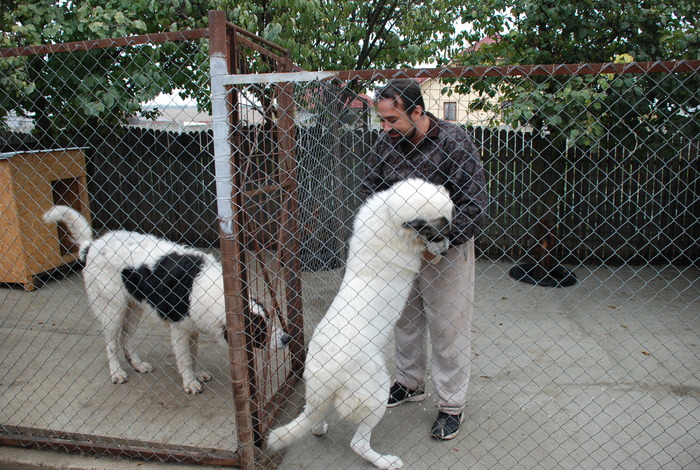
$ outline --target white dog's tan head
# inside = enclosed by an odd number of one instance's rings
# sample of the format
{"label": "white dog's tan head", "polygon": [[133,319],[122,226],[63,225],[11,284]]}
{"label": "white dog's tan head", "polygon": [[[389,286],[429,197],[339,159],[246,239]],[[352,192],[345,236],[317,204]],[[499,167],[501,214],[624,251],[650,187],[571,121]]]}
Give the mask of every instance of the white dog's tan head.
{"label": "white dog's tan head", "polygon": [[359,209],[354,222],[353,236],[349,241],[350,255],[361,258],[364,263],[375,263],[377,259],[386,262],[405,262],[407,257],[415,260],[425,250],[437,256],[444,254],[449,249],[451,226],[454,207],[448,192],[443,186],[433,184],[420,179],[412,178],[395,183],[387,189],[374,193]]}
{"label": "white dog's tan head", "polygon": [[444,255],[449,248],[449,239],[451,231],[451,223],[454,207],[448,192],[444,187],[430,183],[420,179],[412,178],[394,184],[388,191],[386,202],[387,209],[394,212],[390,217],[401,224],[402,235],[416,242],[418,252],[426,249],[432,254],[436,256]]}

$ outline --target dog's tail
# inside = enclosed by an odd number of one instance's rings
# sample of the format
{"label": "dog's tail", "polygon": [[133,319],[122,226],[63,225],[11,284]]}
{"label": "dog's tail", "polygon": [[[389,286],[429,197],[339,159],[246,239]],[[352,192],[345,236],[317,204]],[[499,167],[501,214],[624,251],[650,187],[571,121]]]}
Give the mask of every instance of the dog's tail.
{"label": "dog's tail", "polygon": [[[313,428],[315,433],[317,433],[315,426],[323,424],[327,414],[328,402],[320,406],[313,406],[307,401],[304,411],[295,419],[286,425],[275,429],[271,431],[267,441],[267,449],[276,452],[280,452],[297,441],[309,432]],[[325,434],[325,427],[323,431]]]}
{"label": "dog's tail", "polygon": [[77,211],[67,206],[61,205],[57,205],[44,214],[43,219],[45,223],[61,224],[65,227],[72,242],[76,244],[80,247],[81,259],[84,260],[86,250],[93,238],[93,232],[87,220]]}

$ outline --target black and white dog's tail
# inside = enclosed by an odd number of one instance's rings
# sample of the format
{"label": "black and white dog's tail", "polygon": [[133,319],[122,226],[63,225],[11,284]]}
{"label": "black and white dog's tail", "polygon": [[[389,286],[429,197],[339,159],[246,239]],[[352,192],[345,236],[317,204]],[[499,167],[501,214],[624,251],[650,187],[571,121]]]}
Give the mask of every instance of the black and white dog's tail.
{"label": "black and white dog's tail", "polygon": [[85,262],[85,256],[88,248],[93,239],[93,232],[87,220],[77,211],[70,207],[62,205],[57,205],[44,214],[43,219],[45,223],[61,224],[65,227],[72,242],[76,244],[80,247],[80,258],[81,262]]}

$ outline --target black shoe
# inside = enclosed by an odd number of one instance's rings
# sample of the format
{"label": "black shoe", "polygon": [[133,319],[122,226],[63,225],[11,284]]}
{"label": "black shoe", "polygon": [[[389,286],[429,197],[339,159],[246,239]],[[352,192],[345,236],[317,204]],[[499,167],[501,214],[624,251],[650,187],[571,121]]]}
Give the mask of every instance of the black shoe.
{"label": "black shoe", "polygon": [[391,408],[399,405],[405,402],[416,402],[423,401],[426,397],[424,390],[410,390],[397,382],[392,385],[390,389],[390,396],[387,404],[387,408]]}
{"label": "black shoe", "polygon": [[454,438],[458,434],[463,418],[463,413],[456,415],[451,415],[444,412],[439,412],[431,431],[431,436],[436,439],[441,440],[449,440]]}

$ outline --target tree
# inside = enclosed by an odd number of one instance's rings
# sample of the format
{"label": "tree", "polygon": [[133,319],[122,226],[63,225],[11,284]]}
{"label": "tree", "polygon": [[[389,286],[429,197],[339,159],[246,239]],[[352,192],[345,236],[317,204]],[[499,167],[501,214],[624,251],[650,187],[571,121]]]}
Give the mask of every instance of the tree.
{"label": "tree", "polygon": [[[637,0],[628,1],[582,0],[564,3],[551,0],[486,0],[480,7],[462,18],[472,27],[463,37],[473,43],[484,37],[494,38],[496,42],[484,44],[476,50],[464,50],[454,58],[463,65],[531,64],[561,64],[700,59],[700,34],[697,27],[697,1],[664,2]],[[616,129],[628,134],[624,127],[638,128],[648,124],[653,128],[655,120],[666,123],[680,120],[679,133],[697,131],[697,127],[685,127],[689,116],[697,115],[696,76],[679,89],[678,84],[666,79],[661,81],[654,76],[605,75],[532,77],[526,80],[484,80],[464,82],[461,91],[475,91],[485,97],[501,96],[498,102],[482,98],[474,107],[498,112],[506,122],[514,127],[528,125],[538,129],[545,129],[558,139],[563,139],[570,145],[592,145],[605,129]],[[624,117],[632,114],[646,121],[633,123]],[[654,90],[641,98],[637,97],[639,89]]]}
{"label": "tree", "polygon": [[[9,0],[2,3],[0,47],[49,44],[206,27],[208,9],[221,9],[227,12],[228,20],[290,50],[294,62],[308,70],[406,66],[429,60],[444,61],[456,19],[465,14],[466,5],[456,0],[440,0],[429,2],[386,0],[337,2],[329,0],[217,0],[177,0],[166,2],[151,0],[89,0],[81,2],[48,0],[31,2]],[[87,124],[113,126],[121,123],[138,111],[144,113],[143,104],[159,94],[179,90],[182,95],[196,98],[202,108],[208,106],[208,43],[169,43],[157,47],[145,46],[0,59],[0,124],[11,111],[34,119],[38,135],[45,136],[68,133]],[[265,63],[258,63],[255,72],[264,71]]]}
{"label": "tree", "polygon": [[296,29],[293,36],[288,34],[279,20],[270,22],[268,28],[277,32],[278,36],[267,37],[290,49],[293,58],[297,64],[308,70],[349,70],[375,68],[409,67],[423,62],[434,61],[438,63],[446,63],[448,50],[454,43],[455,23],[468,8],[468,2],[448,0],[423,1],[377,0],[368,1],[356,0],[342,1],[320,0],[318,10],[313,14],[288,20]]}
{"label": "tree", "polygon": [[[480,98],[473,102],[472,108],[490,111],[498,123],[505,123],[515,128],[529,126],[539,133],[544,146],[539,150],[533,163],[533,172],[540,176],[533,189],[537,200],[531,212],[538,221],[535,237],[545,241],[557,223],[557,209],[560,199],[564,160],[562,156],[572,147],[591,152],[600,147],[613,146],[643,160],[648,151],[664,146],[675,140],[687,142],[698,137],[700,102],[697,93],[700,80],[697,74],[636,74],[560,75],[461,80],[455,87],[461,93],[476,93]],[[462,50],[454,59],[464,65],[546,64],[573,64],[690,59],[700,59],[700,35],[697,25],[697,1],[599,0],[575,0],[569,3],[550,0],[486,0],[462,18],[471,28],[464,33],[464,39],[473,44],[484,38],[492,38],[493,42],[483,41],[478,48]],[[552,246],[541,257],[547,270]]]}
{"label": "tree", "polygon": [[[36,132],[45,147],[52,145],[52,140],[61,134],[68,135],[87,124],[112,126],[123,122],[142,108],[142,104],[162,92],[167,93],[198,79],[182,72],[196,52],[191,44],[170,44],[160,47],[143,46],[4,58],[0,63],[0,123],[9,112],[34,119]],[[3,28],[0,45],[6,47],[50,44],[115,37],[159,31],[168,28],[178,16],[178,9],[171,4],[156,8],[145,0],[131,1],[81,2],[4,2],[0,22]],[[162,16],[168,10],[168,17]]]}

